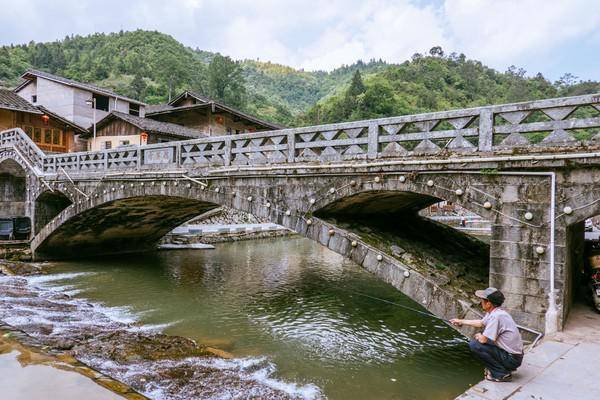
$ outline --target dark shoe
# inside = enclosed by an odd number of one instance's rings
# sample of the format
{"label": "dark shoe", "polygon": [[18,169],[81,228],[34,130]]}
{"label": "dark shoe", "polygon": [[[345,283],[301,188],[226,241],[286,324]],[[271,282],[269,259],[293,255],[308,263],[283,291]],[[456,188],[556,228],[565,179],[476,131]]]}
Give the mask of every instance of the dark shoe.
{"label": "dark shoe", "polygon": [[490,374],[485,375],[485,379],[489,381],[496,382],[508,382],[512,381],[512,376],[510,373],[505,375],[505,376],[499,378],[495,378]]}

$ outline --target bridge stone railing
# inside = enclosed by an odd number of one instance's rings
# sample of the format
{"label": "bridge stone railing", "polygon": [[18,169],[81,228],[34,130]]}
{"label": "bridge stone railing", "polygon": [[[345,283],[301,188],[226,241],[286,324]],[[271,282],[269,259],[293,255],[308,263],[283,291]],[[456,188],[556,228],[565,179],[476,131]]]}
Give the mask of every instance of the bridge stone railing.
{"label": "bridge stone railing", "polygon": [[0,146],[13,146],[44,173],[51,174],[59,172],[61,168],[70,172],[102,171],[116,169],[163,168],[167,165],[185,168],[216,166],[275,164],[309,161],[324,162],[345,160],[444,154],[444,152],[489,152],[521,148],[531,151],[541,151],[559,146],[575,146],[593,143],[600,144],[600,94],[561,98],[396,117],[280,130],[256,133],[213,137],[141,146],[124,147],[103,151],[45,155],[19,128],[1,132]]}
{"label": "bridge stone railing", "polygon": [[9,148],[11,147],[18,151],[21,156],[29,163],[36,173],[39,173],[43,171],[43,165],[44,161],[47,157],[45,153],[19,128],[15,128],[0,132],[0,148]]}

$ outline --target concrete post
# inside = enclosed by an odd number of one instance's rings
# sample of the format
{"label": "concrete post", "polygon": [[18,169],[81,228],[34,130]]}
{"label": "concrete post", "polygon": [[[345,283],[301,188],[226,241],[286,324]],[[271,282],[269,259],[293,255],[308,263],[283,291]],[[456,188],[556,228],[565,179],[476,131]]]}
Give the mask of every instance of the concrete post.
{"label": "concrete post", "polygon": [[482,109],[479,118],[479,151],[491,151],[493,144],[493,120],[494,116],[491,109]]}
{"label": "concrete post", "polygon": [[368,158],[372,159],[377,158],[378,150],[378,145],[379,125],[375,122],[371,122],[368,127],[368,150],[367,152]]}
{"label": "concrete post", "polygon": [[292,163],[295,159],[295,134],[296,133],[292,132],[287,134],[288,155],[287,158],[288,158],[288,162]]}
{"label": "concrete post", "polygon": [[231,138],[226,138],[224,142],[224,155],[223,153],[224,166],[230,166],[231,164],[232,146],[232,142]]}

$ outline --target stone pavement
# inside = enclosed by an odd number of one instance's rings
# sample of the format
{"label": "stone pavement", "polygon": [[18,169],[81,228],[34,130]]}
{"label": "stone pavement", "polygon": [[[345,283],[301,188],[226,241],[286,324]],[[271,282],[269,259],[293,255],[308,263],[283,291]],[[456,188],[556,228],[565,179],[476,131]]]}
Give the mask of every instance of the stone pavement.
{"label": "stone pavement", "polygon": [[579,306],[572,311],[565,330],[550,338],[546,339],[532,350],[526,353],[523,364],[513,376],[513,381],[509,383],[495,383],[484,380],[471,388],[456,399],[465,400],[499,400],[503,399],[518,400],[592,400],[600,399],[600,314],[596,313],[583,306]]}

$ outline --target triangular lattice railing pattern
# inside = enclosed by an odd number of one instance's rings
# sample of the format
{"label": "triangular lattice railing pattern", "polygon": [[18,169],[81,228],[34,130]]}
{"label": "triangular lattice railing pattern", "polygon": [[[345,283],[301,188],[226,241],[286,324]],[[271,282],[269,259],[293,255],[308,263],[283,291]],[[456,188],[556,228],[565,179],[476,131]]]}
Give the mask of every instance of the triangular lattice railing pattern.
{"label": "triangular lattice railing pattern", "polygon": [[543,104],[538,107],[532,107],[527,103],[514,105],[498,106],[498,110],[495,114],[493,130],[494,134],[494,149],[535,148],[584,145],[589,142],[600,142],[600,95],[588,97],[585,101],[580,101],[576,98],[555,99],[538,102]]}
{"label": "triangular lattice railing pattern", "polygon": [[111,151],[106,153],[107,157],[107,168],[136,168],[138,162],[139,150],[135,148],[129,148],[131,149]]}
{"label": "triangular lattice railing pattern", "polygon": [[445,151],[459,152],[468,151],[477,151],[477,139],[479,135],[478,119],[479,113],[475,110],[464,112],[437,113],[434,118],[430,115],[399,117],[390,122],[379,125],[378,140],[378,156],[383,157],[399,157],[413,155],[424,155],[441,153]]}
{"label": "triangular lattice railing pattern", "polygon": [[89,171],[155,169],[167,166],[186,169],[228,166],[246,166],[303,162],[329,162],[364,159],[444,156],[464,152],[503,152],[521,147],[531,152],[554,151],[558,148],[600,146],[600,94],[579,96],[396,117],[262,132],[204,138],[90,152],[48,155],[44,154],[19,127],[0,132],[0,147],[14,149],[37,173],[54,174],[63,171],[84,173]]}
{"label": "triangular lattice railing pattern", "polygon": [[345,126],[337,128],[331,126],[330,129],[317,129],[314,131],[303,132],[295,134],[295,146],[294,157],[296,161],[332,161],[362,158],[366,158],[368,153],[368,133],[369,129],[368,125],[348,124],[350,126]]}
{"label": "triangular lattice railing pattern", "polygon": [[218,140],[220,141],[202,142],[182,142],[180,154],[180,162],[182,166],[212,166],[225,165],[226,144],[225,140]]}
{"label": "triangular lattice railing pattern", "polygon": [[270,134],[255,138],[251,137],[233,138],[231,141],[231,156],[230,161],[232,165],[251,165],[272,164],[285,163],[288,159],[288,138],[287,134],[278,133],[280,134]]}

